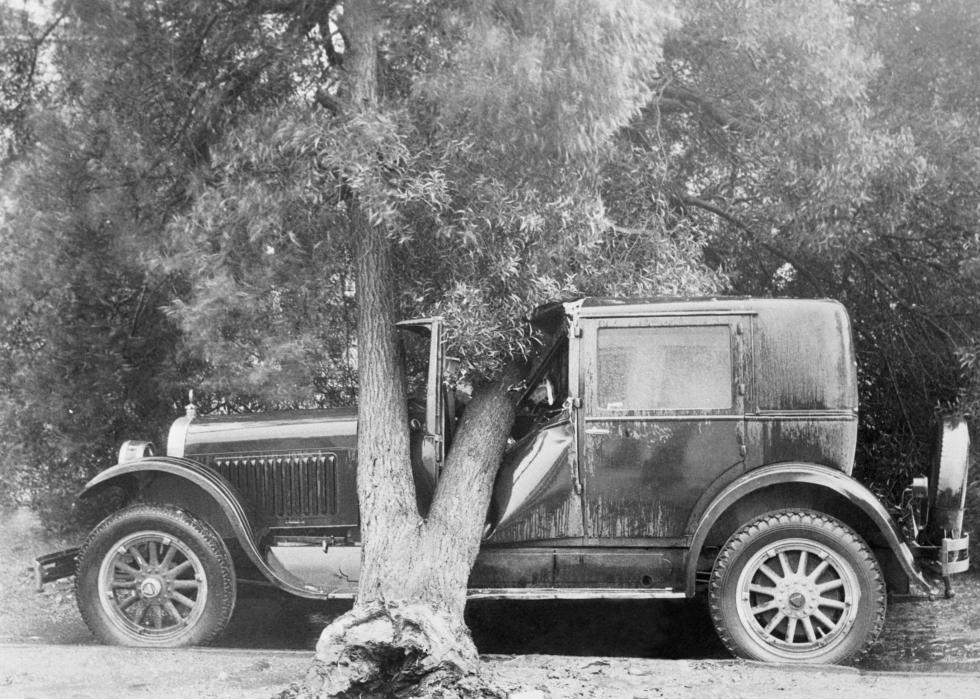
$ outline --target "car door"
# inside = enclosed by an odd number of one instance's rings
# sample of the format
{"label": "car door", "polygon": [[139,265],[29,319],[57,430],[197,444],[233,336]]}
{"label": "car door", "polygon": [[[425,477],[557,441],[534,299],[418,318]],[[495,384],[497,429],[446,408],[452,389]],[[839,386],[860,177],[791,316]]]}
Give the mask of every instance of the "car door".
{"label": "car door", "polygon": [[744,461],[745,334],[750,326],[746,317],[735,314],[582,318],[581,356],[584,395],[579,419],[585,540],[594,545],[624,545],[683,546],[686,521],[697,499],[718,476]]}
{"label": "car door", "polygon": [[404,367],[411,386],[413,375],[418,374],[418,385],[410,389],[409,408],[411,431],[411,457],[419,511],[424,514],[428,511],[442,467],[454,409],[453,397],[444,384],[445,359],[442,337],[443,318],[431,317],[397,322],[397,327],[410,331],[402,338],[406,343],[413,342],[415,346],[405,349],[405,360],[413,359],[421,365]]}

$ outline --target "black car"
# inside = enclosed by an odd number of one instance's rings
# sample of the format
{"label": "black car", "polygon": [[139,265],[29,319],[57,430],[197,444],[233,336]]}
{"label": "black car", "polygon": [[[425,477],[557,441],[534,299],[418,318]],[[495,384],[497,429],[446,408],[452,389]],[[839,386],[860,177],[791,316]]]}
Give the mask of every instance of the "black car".
{"label": "black car", "polygon": [[[940,451],[928,477],[915,480],[900,512],[892,512],[852,476],[857,435],[857,378],[849,321],[843,306],[833,301],[741,298],[621,300],[588,298],[541,307],[529,318],[542,346],[525,380],[526,388],[487,514],[485,540],[469,582],[471,597],[526,599],[617,599],[688,598],[703,590],[722,641],[738,656],[775,662],[834,663],[859,655],[872,644],[883,624],[887,592],[934,594],[932,581],[968,569],[968,536],[962,532],[969,438],[964,422],[944,424]],[[263,580],[302,598],[353,598],[357,585],[360,538],[355,484],[357,411],[350,409],[201,417],[191,404],[170,430],[165,456],[156,456],[146,442],[126,442],[118,462],[88,483],[83,497],[118,486],[129,504],[98,525],[80,549],[38,559],[40,581],[72,574],[76,555],[78,601],[84,619],[101,642],[146,646],[173,646],[209,642],[224,628],[234,607],[238,580]],[[414,469],[421,511],[425,512],[458,411],[444,373],[440,318],[400,323],[407,333],[428,343],[424,398],[412,411]]]}

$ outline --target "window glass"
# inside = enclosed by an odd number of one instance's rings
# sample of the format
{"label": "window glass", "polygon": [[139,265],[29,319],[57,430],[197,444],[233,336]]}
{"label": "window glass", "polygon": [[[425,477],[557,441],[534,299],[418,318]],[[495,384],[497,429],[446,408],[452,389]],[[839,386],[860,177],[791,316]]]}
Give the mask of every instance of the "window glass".
{"label": "window glass", "polygon": [[716,410],[732,408],[732,363],[729,326],[687,326],[651,328],[601,328],[598,332],[598,408],[610,410]]}

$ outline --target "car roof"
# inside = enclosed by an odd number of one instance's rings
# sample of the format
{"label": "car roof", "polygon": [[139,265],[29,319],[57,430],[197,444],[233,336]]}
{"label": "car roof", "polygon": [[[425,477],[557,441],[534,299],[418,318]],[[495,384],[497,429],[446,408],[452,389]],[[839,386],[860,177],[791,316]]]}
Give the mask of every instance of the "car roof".
{"label": "car roof", "polygon": [[655,315],[669,313],[715,314],[733,313],[756,314],[772,310],[787,311],[797,307],[801,312],[812,311],[815,307],[840,306],[837,301],[825,299],[770,298],[739,296],[716,296],[714,297],[663,297],[629,298],[586,297],[573,302],[564,304],[566,311],[576,313],[581,317],[602,317],[636,315]]}

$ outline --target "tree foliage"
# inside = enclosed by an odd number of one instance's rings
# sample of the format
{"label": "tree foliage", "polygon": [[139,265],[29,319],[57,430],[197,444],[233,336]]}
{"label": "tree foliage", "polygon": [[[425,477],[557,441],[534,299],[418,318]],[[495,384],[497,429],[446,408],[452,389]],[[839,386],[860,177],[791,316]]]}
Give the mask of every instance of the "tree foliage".
{"label": "tree foliage", "polygon": [[662,198],[677,220],[709,234],[706,260],[726,271],[733,291],[749,294],[832,297],[844,303],[853,319],[859,360],[862,413],[860,455],[864,476],[888,491],[903,487],[909,473],[927,463],[935,414],[976,410],[977,277],[976,188],[977,150],[972,142],[979,113],[974,93],[977,13],[973,3],[868,2],[732,3],[691,3],[684,25],[667,43],[659,94],[631,139],[663,159]]}
{"label": "tree foliage", "polygon": [[479,381],[528,350],[519,317],[537,302],[572,294],[739,293],[834,297],[846,304],[853,318],[861,368],[863,464],[886,485],[924,461],[931,417],[941,410],[976,414],[980,393],[976,323],[980,260],[977,232],[977,10],[971,1],[762,2],[592,3],[451,3],[417,0],[385,4],[378,41],[380,110],[338,112],[345,69],[342,4],[241,0],[221,2],[63,0],[45,16],[2,13],[0,116],[4,152],[2,229],[3,467],[18,491],[80,480],[106,464],[119,439],[162,428],[190,385],[206,388],[227,405],[349,404],[355,397],[353,248],[346,225],[345,197],[355,190],[367,214],[385,227],[396,246],[399,314],[448,316],[451,345]]}
{"label": "tree foliage", "polygon": [[3,364],[0,421],[8,497],[35,497],[59,519],[67,514],[79,484],[109,463],[121,439],[140,435],[158,439],[187,388],[206,367],[182,346],[180,331],[160,310],[189,289],[179,274],[150,265],[169,220],[186,208],[194,175],[215,140],[240,117],[279,95],[283,83],[293,84],[293,70],[275,62],[290,50],[263,18],[201,3],[163,2],[105,3],[81,0],[58,4],[47,34],[33,29],[29,36],[44,37],[45,70],[35,70],[30,84],[18,85],[22,94],[45,94],[43,103],[26,99],[4,117],[22,151],[5,167],[0,263],[5,269],[2,279]]}
{"label": "tree foliage", "polygon": [[[385,227],[397,247],[396,281],[402,315],[443,314],[449,321],[450,351],[464,358],[474,379],[487,379],[509,359],[528,352],[520,317],[538,302],[579,293],[618,294],[692,293],[719,290],[721,279],[699,261],[700,240],[692,229],[669,234],[655,211],[613,220],[603,205],[604,167],[616,153],[610,138],[649,97],[649,79],[669,14],[646,13],[628,4],[587,12],[581,3],[534,4],[498,3],[490,11],[479,4],[436,14],[390,11],[382,43],[385,100],[376,112],[339,115],[316,104],[276,106],[257,115],[224,142],[190,215],[176,223],[172,240],[181,259],[195,259],[196,300],[176,309],[191,337],[206,337],[194,328],[223,326],[220,318],[235,317],[235,330],[220,338],[207,337],[207,349],[232,371],[219,378],[231,384],[269,370],[268,395],[286,398],[280,391],[308,392],[309,376],[284,383],[282,370],[298,358],[297,367],[337,365],[350,343],[345,318],[311,317],[306,304],[280,304],[280,298],[324,293],[339,301],[349,284],[350,249],[343,200],[352,191],[371,220]],[[244,344],[250,348],[249,363],[238,371],[232,358]],[[281,321],[288,324],[288,343],[267,328]],[[315,306],[335,313],[345,305],[323,299]],[[420,47],[416,36],[425,31],[429,43]]]}

